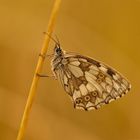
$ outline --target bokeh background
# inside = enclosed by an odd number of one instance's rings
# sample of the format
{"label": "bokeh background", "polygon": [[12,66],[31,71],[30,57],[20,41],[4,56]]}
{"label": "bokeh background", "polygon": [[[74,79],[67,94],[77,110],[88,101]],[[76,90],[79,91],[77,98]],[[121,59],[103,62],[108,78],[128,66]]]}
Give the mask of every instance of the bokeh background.
{"label": "bokeh background", "polygon": [[[57,80],[50,78],[44,78],[40,79],[37,92],[30,116],[25,136],[25,140],[80,140],[140,140],[140,67],[140,0],[62,0],[62,2],[56,24],[54,33],[59,37],[62,46],[65,51],[76,52],[95,58],[108,64],[115,68],[130,80],[132,84],[132,90],[124,97],[110,104],[105,106],[98,110],[87,112],[80,110],[75,110],[69,98],[60,85]],[[0,140],[15,140],[16,138],[24,108],[38,58],[39,53],[43,42],[44,37],[43,33],[46,29],[49,17],[53,4],[53,0],[26,0],[22,1],[14,0],[1,0],[0,3]],[[50,63],[50,59],[46,58],[43,69],[43,73],[51,74]],[[51,54],[55,43],[51,42],[49,47],[48,54]]]}

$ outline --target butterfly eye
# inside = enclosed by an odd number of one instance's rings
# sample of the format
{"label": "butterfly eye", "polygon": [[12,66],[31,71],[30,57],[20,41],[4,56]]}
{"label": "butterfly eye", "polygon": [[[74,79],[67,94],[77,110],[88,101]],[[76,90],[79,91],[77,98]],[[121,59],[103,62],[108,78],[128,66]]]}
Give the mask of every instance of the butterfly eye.
{"label": "butterfly eye", "polygon": [[57,53],[61,51],[61,49],[57,47],[56,50]]}
{"label": "butterfly eye", "polygon": [[78,104],[82,103],[82,99],[81,98],[77,98],[75,102],[77,104]]}
{"label": "butterfly eye", "polygon": [[89,101],[90,100],[90,96],[88,95],[84,97],[85,101]]}
{"label": "butterfly eye", "polygon": [[62,55],[62,51],[60,47],[57,46],[55,49],[56,54],[58,55]]}

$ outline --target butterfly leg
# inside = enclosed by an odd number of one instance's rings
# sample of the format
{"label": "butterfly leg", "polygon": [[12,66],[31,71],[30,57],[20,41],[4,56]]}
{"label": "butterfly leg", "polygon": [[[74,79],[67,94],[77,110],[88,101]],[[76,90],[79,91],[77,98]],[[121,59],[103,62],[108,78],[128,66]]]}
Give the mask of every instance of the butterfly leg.
{"label": "butterfly leg", "polygon": [[37,73],[36,75],[39,77],[52,77],[56,80],[57,80],[55,76],[53,75],[46,75]]}
{"label": "butterfly leg", "polygon": [[54,55],[52,54],[48,55],[42,54],[40,52],[39,57],[42,57],[44,59],[47,57],[52,57]]}

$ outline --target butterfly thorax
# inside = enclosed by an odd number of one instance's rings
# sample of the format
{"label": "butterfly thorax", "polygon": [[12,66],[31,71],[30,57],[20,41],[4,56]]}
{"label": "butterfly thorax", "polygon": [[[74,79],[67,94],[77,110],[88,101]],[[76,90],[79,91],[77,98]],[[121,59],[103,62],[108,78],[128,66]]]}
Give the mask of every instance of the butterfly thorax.
{"label": "butterfly thorax", "polygon": [[51,63],[53,71],[54,71],[61,68],[62,67],[67,63],[65,58],[64,57],[64,52],[60,47],[56,46],[54,49],[54,55]]}

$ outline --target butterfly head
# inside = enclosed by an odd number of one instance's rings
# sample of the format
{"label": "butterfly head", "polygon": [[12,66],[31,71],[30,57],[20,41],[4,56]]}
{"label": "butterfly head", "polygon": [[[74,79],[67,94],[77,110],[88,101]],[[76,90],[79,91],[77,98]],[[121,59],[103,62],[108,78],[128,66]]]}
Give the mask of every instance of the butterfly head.
{"label": "butterfly head", "polygon": [[54,52],[54,56],[57,57],[64,55],[63,54],[63,52],[60,46],[60,43],[58,38],[57,37],[56,35],[56,40],[49,34],[47,32],[47,34],[50,38],[51,39],[55,42]]}
{"label": "butterfly head", "polygon": [[63,52],[60,46],[61,45],[56,43],[54,49],[54,54],[57,56],[62,56],[63,54]]}

